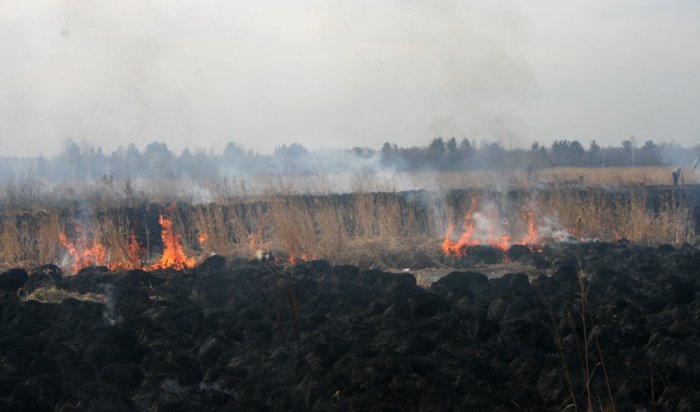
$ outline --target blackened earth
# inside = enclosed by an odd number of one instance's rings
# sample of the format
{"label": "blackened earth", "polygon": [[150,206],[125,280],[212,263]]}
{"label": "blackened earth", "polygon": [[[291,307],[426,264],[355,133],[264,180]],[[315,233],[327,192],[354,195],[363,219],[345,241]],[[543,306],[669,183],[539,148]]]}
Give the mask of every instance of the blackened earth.
{"label": "blackened earth", "polygon": [[[692,246],[647,248],[625,243],[550,246],[535,261],[551,273],[531,280],[522,272],[491,279],[477,272],[453,272],[424,290],[411,274],[394,274],[314,261],[288,268],[271,263],[227,262],[214,256],[193,270],[179,271],[109,273],[96,267],[65,278],[55,266],[38,267],[30,273],[15,269],[0,276],[0,410],[19,411],[318,411],[585,410],[590,402],[594,409],[621,410],[692,411],[700,406],[700,251]],[[68,298],[59,303],[28,302],[24,296],[42,286],[83,293],[98,293],[109,297],[105,303]],[[515,250],[511,259],[532,258],[531,254]]]}

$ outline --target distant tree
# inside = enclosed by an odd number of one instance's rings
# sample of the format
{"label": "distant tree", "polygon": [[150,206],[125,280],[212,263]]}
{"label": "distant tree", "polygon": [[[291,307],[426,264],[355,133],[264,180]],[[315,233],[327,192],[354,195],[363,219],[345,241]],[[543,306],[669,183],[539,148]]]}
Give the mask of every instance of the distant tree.
{"label": "distant tree", "polygon": [[152,142],[147,145],[142,156],[143,160],[151,170],[151,175],[159,177],[171,177],[175,174],[172,165],[173,161],[175,157],[171,151],[170,151],[165,143],[159,142]]}
{"label": "distant tree", "polygon": [[446,144],[447,152],[451,154],[452,153],[456,153],[457,151],[457,143],[455,138],[453,137],[449,139]]}
{"label": "distant tree", "polygon": [[289,146],[285,145],[278,146],[273,152],[273,156],[277,157],[298,158],[308,155],[308,150],[302,145],[298,143],[293,143]]}
{"label": "distant tree", "polygon": [[622,147],[623,160],[626,166],[632,166],[634,163],[633,155],[634,151],[634,143],[632,139],[626,139],[628,140],[623,140],[621,145]]}
{"label": "distant tree", "polygon": [[293,143],[289,146],[285,145],[278,146],[273,153],[273,157],[276,167],[281,168],[281,172],[287,175],[308,175],[313,167],[304,160],[308,157],[309,153],[307,149],[302,145],[298,143]]}
{"label": "distant tree", "polygon": [[224,150],[222,155],[225,160],[230,161],[244,157],[246,153],[244,148],[242,146],[232,142],[229,142],[226,146]]}
{"label": "distant tree", "polygon": [[481,168],[486,169],[502,169],[510,166],[506,160],[506,154],[505,150],[501,144],[497,142],[482,144],[477,153],[474,159],[478,159],[477,165]]}
{"label": "distant tree", "polygon": [[575,140],[571,141],[567,140],[555,140],[552,145],[550,158],[551,158],[555,166],[575,166],[580,165],[580,161],[585,151],[580,142]]}
{"label": "distant tree", "polygon": [[588,160],[587,162],[588,166],[602,166],[602,155],[601,148],[598,144],[594,138],[590,144],[587,156]]}
{"label": "distant tree", "polygon": [[64,176],[70,179],[82,180],[89,178],[96,178],[109,173],[108,166],[106,157],[102,153],[101,149],[97,150],[85,140],[77,144],[73,139],[69,139],[64,142],[62,151],[57,161],[62,165],[58,168],[63,176],[66,173],[62,171],[67,171],[68,176]]}
{"label": "distant tree", "polygon": [[437,138],[433,139],[424,155],[424,159],[418,161],[418,167],[439,170],[443,170],[449,168],[448,162],[446,160],[447,148],[442,136]]}
{"label": "distant tree", "polygon": [[661,164],[661,156],[658,149],[658,145],[652,140],[647,140],[644,144],[638,151],[638,163],[645,166],[656,165]]}
{"label": "distant tree", "polygon": [[386,167],[392,166],[396,166],[398,159],[398,149],[396,144],[392,144],[386,141],[382,146],[381,151],[381,164]]}
{"label": "distant tree", "polygon": [[433,153],[440,154],[442,154],[446,152],[446,146],[444,141],[442,137],[438,137],[434,139],[433,139],[429,146],[428,145],[428,150]]}
{"label": "distant tree", "polygon": [[376,150],[369,147],[353,147],[350,151],[354,156],[362,158],[371,158],[376,155]]}
{"label": "distant tree", "polygon": [[569,148],[569,152],[573,159],[577,160],[581,158],[585,152],[585,150],[579,141],[575,140],[574,140],[570,142]]}
{"label": "distant tree", "polygon": [[534,168],[540,168],[545,167],[549,164],[548,153],[546,147],[539,144],[539,142],[535,142],[531,145],[528,160],[528,164]]}
{"label": "distant tree", "polygon": [[473,150],[473,146],[470,141],[466,138],[465,138],[460,141],[460,142],[458,147],[459,151],[465,154],[471,153]]}
{"label": "distant tree", "polygon": [[465,161],[464,157],[458,148],[457,140],[453,137],[447,141],[446,146],[447,152],[446,161],[446,165],[445,169],[456,170],[462,168]]}

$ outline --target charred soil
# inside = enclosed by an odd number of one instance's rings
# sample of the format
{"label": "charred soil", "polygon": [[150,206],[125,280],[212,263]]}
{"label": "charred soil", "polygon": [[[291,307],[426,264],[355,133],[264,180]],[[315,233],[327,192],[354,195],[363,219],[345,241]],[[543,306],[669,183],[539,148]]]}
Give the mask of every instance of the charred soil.
{"label": "charred soil", "polygon": [[[528,410],[597,409],[616,410],[693,410],[700,402],[700,272],[700,251],[693,247],[639,247],[622,242],[549,245],[537,259],[548,273],[535,278],[519,272],[492,278],[473,270],[449,273],[426,288],[418,286],[414,276],[311,261],[292,266],[263,262],[228,261],[215,255],[190,270],[110,272],[100,268],[86,269],[74,276],[63,276],[55,265],[37,268],[28,273],[20,269],[0,274],[0,409],[18,411],[131,411],[239,411],[340,410],[373,411]],[[513,260],[528,257],[514,252]]]}

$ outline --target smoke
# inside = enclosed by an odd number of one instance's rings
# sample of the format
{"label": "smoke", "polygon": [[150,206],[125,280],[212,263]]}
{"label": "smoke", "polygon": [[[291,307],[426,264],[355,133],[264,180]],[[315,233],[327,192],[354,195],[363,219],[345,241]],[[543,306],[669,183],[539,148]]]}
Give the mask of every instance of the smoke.
{"label": "smoke", "polygon": [[512,140],[518,129],[518,106],[529,96],[534,76],[526,58],[518,50],[529,31],[525,16],[515,7],[504,2],[494,7],[448,0],[431,3],[392,1],[384,2],[310,3],[300,7],[282,2],[196,4],[186,0],[138,2],[126,6],[105,0],[52,2],[40,0],[10,7],[4,34],[22,46],[0,48],[12,68],[0,68],[0,75],[9,80],[0,104],[0,137],[23,140],[26,144],[3,146],[3,151],[26,156],[57,153],[63,138],[85,139],[108,150],[146,139],[163,140],[179,151],[196,140],[211,149],[232,138],[258,151],[268,152],[294,138],[308,146],[341,145],[351,140],[355,145],[374,145],[388,139],[417,144],[427,136],[450,135]]}
{"label": "smoke", "polygon": [[116,295],[117,291],[115,286],[112,284],[105,284],[103,287],[105,293],[107,297],[105,304],[104,303],[105,308],[103,312],[103,319],[109,326],[113,326],[122,321],[121,316],[117,315],[115,307],[116,301]]}
{"label": "smoke", "polygon": [[667,144],[663,144],[659,146],[660,151],[663,162],[671,166],[681,166],[687,169],[691,169],[694,162],[698,155],[698,150],[689,150],[674,143]]}

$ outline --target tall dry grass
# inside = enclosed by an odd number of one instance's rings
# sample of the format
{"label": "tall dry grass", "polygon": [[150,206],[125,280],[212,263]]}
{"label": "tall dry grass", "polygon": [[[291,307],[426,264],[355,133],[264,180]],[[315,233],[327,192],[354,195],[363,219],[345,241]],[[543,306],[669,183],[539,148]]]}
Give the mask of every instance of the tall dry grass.
{"label": "tall dry grass", "polygon": [[0,217],[0,267],[21,266],[35,266],[41,263],[56,262],[60,259],[61,248],[58,239],[60,231],[60,219],[57,211],[50,211],[34,209],[34,210],[20,212],[12,210],[6,210]]}
{"label": "tall dry grass", "polygon": [[577,220],[580,220],[581,237],[590,239],[595,238],[606,241],[625,239],[638,244],[649,245],[664,243],[680,244],[685,242],[694,243],[696,235],[690,207],[678,197],[671,195],[661,198],[649,199],[649,193],[641,187],[627,192],[613,193],[602,190],[590,190],[582,191],[571,189],[559,189],[546,196],[539,196],[536,200],[538,215],[550,217],[560,228],[577,228]]}
{"label": "tall dry grass", "polygon": [[[661,185],[669,185],[673,184],[671,173],[674,167],[649,166],[651,167],[612,167],[590,168],[574,167],[548,168],[539,170],[534,173],[534,179],[539,182],[550,183],[558,183],[575,181],[583,175],[583,184],[590,186],[638,186]],[[700,173],[686,168],[685,177],[685,184],[700,184]]]}
{"label": "tall dry grass", "polygon": [[[544,190],[488,193],[482,190],[472,190],[454,198],[448,191],[409,193],[370,191],[380,185],[371,182],[371,176],[360,176],[353,183],[357,190],[347,195],[332,195],[327,181],[317,176],[310,184],[326,195],[299,195],[289,179],[280,179],[265,192],[253,191],[242,180],[226,181],[211,189],[216,191],[216,202],[198,203],[187,197],[192,204],[180,208],[184,215],[176,213],[172,216],[176,230],[181,234],[187,252],[194,256],[214,253],[226,256],[252,258],[258,250],[269,250],[298,258],[324,258],[332,261],[382,266],[393,264],[402,256],[437,256],[449,222],[457,224],[474,203],[486,209],[493,220],[510,220],[503,228],[520,233],[527,228],[527,211],[534,212],[540,232],[567,231],[582,237],[612,241],[623,238],[642,244],[695,242],[696,236],[691,207],[683,198],[672,194],[652,196],[644,185],[614,191],[561,184],[550,185]],[[35,192],[12,186],[12,197],[0,195],[2,206],[0,217],[0,266],[31,266],[62,261],[66,253],[57,236],[61,232],[71,233],[78,220],[89,236],[102,242],[110,252],[110,259],[122,259],[127,255],[131,233],[136,229],[140,230],[139,240],[148,251],[158,242],[154,235],[160,231],[148,216],[134,216],[134,205],[147,203],[148,196],[129,183],[104,180],[91,186],[94,193],[79,201],[64,201],[51,208],[48,199],[38,201],[43,206],[27,205],[27,197],[18,198],[18,192],[33,198]],[[471,179],[509,179],[505,176],[432,174],[433,181],[454,177],[456,184],[467,185]],[[165,192],[174,190],[173,186],[160,185],[162,192],[154,200],[165,206],[172,200]],[[514,182],[523,176],[516,173],[512,177]],[[612,171],[599,170],[601,177]],[[445,181],[434,187],[453,184]],[[207,239],[198,241],[204,233]]]}

